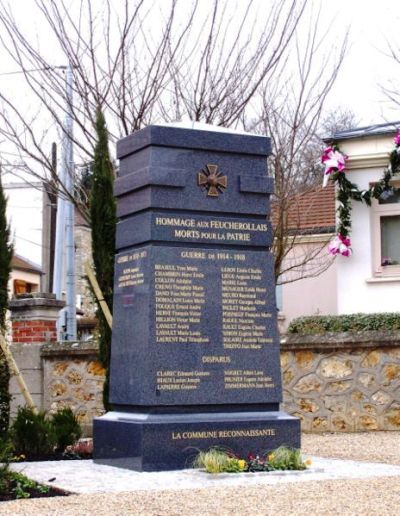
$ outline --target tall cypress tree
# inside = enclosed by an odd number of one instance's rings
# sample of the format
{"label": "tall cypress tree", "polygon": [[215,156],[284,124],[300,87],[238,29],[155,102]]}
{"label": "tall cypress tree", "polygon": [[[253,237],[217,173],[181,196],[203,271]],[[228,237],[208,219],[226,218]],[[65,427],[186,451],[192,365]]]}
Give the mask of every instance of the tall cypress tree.
{"label": "tall cypress tree", "polygon": [[[116,216],[116,204],[113,195],[114,168],[109,155],[108,144],[108,135],[104,115],[99,107],[96,114],[96,128],[97,142],[94,153],[94,161],[92,170],[91,185],[90,207],[92,238],[92,254],[96,277],[103,294],[105,300],[112,312],[113,277],[114,263]],[[108,398],[109,384],[109,371],[111,344],[111,331],[101,309],[98,304],[97,315],[99,323],[99,358],[106,371],[106,378],[103,391],[103,400],[105,408],[109,408]]]}
{"label": "tall cypress tree", "polygon": [[[13,253],[13,246],[10,242],[10,228],[7,222],[6,215],[7,200],[4,194],[1,179],[1,169],[0,172],[0,332],[4,335],[6,323],[6,312],[8,304],[8,283],[11,271],[11,261]],[[9,421],[9,406],[10,402],[9,389],[9,371],[7,362],[0,347],[0,437],[5,435],[8,429]]]}

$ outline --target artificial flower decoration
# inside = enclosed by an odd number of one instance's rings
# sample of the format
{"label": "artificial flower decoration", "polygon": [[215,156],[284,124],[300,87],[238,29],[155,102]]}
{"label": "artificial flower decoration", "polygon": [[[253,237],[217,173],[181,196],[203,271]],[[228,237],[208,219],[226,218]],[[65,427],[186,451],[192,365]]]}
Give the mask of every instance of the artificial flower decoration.
{"label": "artificial flower decoration", "polygon": [[329,252],[333,255],[339,254],[343,256],[348,257],[352,254],[351,246],[351,242],[349,237],[345,237],[340,234],[338,234],[330,243],[328,247]]}
{"label": "artificial flower decoration", "polygon": [[334,172],[343,172],[345,169],[345,163],[348,157],[340,152],[337,146],[330,146],[325,149],[322,155],[321,160],[325,167],[323,184],[324,188],[328,183],[329,175]]}
{"label": "artificial flower decoration", "polygon": [[400,174],[400,128],[394,139],[395,147],[390,154],[389,159],[389,163],[384,171],[381,180],[374,184],[367,190],[360,190],[357,184],[351,182],[346,176],[345,171],[346,161],[348,158],[340,149],[338,145],[334,144],[325,149],[321,157],[321,161],[325,166],[323,186],[327,184],[330,178],[336,184],[337,215],[337,235],[331,242],[328,247],[329,252],[334,255],[340,254],[347,257],[351,256],[352,252],[349,235],[351,231],[351,217],[352,201],[364,202],[367,206],[371,206],[372,199],[380,199],[385,201],[393,195],[394,191],[391,182],[394,176]]}

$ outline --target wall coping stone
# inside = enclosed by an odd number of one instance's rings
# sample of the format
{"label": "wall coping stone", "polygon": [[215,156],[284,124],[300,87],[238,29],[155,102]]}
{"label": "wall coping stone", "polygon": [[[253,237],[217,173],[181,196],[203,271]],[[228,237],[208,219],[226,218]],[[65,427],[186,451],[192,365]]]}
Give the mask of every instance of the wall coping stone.
{"label": "wall coping stone", "polygon": [[64,341],[58,342],[48,343],[42,346],[41,353],[41,357],[55,357],[63,355],[71,356],[84,355],[98,355],[98,344],[93,341]]}
{"label": "wall coping stone", "polygon": [[60,309],[65,306],[65,301],[57,299],[54,294],[44,293],[30,293],[26,294],[21,294],[14,297],[10,300],[9,305],[9,309],[12,311],[25,310],[32,307],[44,306],[49,307],[54,307]]}
{"label": "wall coping stone", "polygon": [[392,331],[370,331],[348,332],[327,332],[323,334],[288,334],[281,337],[281,351],[310,350],[327,352],[355,348],[395,347],[400,345],[400,330],[394,330]]}

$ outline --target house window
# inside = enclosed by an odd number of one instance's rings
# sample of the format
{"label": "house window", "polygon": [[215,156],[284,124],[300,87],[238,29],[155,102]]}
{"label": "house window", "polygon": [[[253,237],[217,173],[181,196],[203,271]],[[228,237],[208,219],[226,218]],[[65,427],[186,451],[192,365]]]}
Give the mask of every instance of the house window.
{"label": "house window", "polygon": [[396,184],[390,194],[384,194],[381,199],[372,201],[372,240],[373,258],[374,276],[400,276],[400,185]]}
{"label": "house window", "polygon": [[16,279],[14,282],[13,294],[22,294],[26,293],[37,292],[38,290],[38,285],[36,284],[30,283],[24,280],[20,280]]}

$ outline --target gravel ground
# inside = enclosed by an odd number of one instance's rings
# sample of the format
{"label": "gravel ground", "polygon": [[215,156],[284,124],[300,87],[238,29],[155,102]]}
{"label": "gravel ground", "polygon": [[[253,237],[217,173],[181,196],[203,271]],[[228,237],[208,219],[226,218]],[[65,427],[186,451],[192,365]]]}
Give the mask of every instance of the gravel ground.
{"label": "gravel ground", "polygon": [[302,434],[302,450],[304,454],[324,457],[386,463],[400,465],[400,432],[368,432],[364,433],[357,433],[315,434]]}
{"label": "gravel ground", "polygon": [[[400,511],[400,477],[381,477],[362,480],[355,479],[316,481],[270,486],[263,486],[216,488],[174,491],[139,491],[128,493],[98,494],[8,502],[0,504],[0,514],[15,515],[118,515],[133,514],[159,516],[189,515],[193,516],[246,515],[349,515],[398,515]],[[400,465],[400,432],[378,432],[362,434],[303,435],[303,450],[305,454],[348,459],[381,462]]]}

